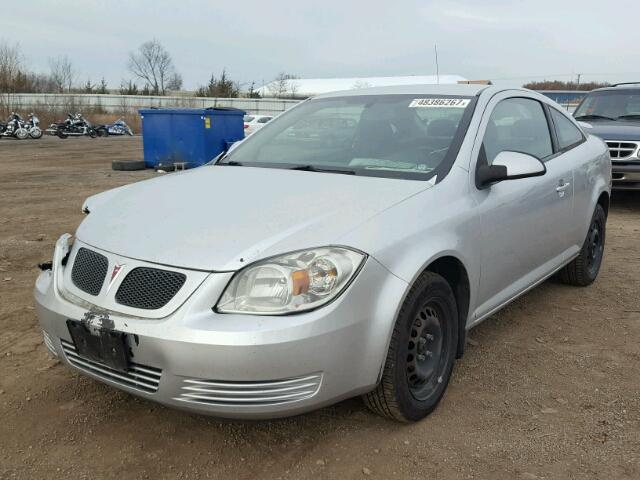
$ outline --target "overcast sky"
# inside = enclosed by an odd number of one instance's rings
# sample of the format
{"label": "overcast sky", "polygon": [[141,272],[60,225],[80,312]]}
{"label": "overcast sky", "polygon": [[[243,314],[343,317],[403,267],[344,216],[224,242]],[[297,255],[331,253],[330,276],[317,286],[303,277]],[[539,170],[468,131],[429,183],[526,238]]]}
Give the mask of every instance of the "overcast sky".
{"label": "overcast sky", "polygon": [[617,81],[640,80],[640,1],[539,0],[531,1],[503,0],[422,0],[367,1],[357,0],[237,0],[233,1],[159,0],[31,0],[6,2],[0,14],[0,40],[19,42],[27,65],[34,70],[48,71],[48,57],[67,54],[79,73],[79,83],[91,78],[94,82],[104,76],[111,88],[116,88],[122,80],[132,78],[126,68],[128,53],[146,40],[156,38],[169,50],[188,90],[206,82],[209,76],[226,68],[233,79],[243,82],[268,82],[281,70],[303,77],[373,76],[431,74],[435,71],[433,45],[438,44],[440,73],[458,74],[471,79],[491,79],[498,83],[521,84],[527,80],[556,79],[568,80],[581,72],[582,80]]}

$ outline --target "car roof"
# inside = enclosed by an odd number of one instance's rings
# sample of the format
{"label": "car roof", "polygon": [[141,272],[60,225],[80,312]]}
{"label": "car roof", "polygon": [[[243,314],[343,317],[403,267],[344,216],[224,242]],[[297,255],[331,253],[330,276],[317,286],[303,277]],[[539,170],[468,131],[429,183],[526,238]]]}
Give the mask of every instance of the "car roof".
{"label": "car roof", "polygon": [[449,95],[474,96],[486,89],[496,87],[491,87],[487,85],[475,84],[419,84],[415,85],[404,85],[364,88],[340,91],[319,95],[313,98],[326,98],[352,96],[373,95],[415,94],[432,95]]}
{"label": "car roof", "polygon": [[602,91],[613,91],[632,90],[636,90],[640,89],[640,82],[627,82],[623,83],[619,83],[605,87],[598,88],[591,91],[593,92]]}

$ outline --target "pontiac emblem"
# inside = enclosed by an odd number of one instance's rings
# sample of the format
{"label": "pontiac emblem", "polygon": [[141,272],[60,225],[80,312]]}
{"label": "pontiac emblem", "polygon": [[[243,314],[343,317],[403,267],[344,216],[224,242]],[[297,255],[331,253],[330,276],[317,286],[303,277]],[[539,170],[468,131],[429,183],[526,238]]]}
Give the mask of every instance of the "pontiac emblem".
{"label": "pontiac emblem", "polygon": [[117,278],[125,265],[115,264],[111,273],[111,275],[109,283],[107,290],[109,290],[114,283]]}

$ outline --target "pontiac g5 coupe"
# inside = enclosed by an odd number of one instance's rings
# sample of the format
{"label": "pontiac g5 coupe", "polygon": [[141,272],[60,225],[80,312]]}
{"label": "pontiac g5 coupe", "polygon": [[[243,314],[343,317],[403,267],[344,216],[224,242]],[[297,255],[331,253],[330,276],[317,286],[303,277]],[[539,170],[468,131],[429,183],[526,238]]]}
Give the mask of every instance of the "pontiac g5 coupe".
{"label": "pontiac g5 coupe", "polygon": [[379,87],[329,94],[300,103],[207,166],[118,188],[89,198],[82,209],[88,214],[73,237],[67,233],[58,240],[52,262],[46,265],[35,286],[37,309],[47,347],[67,364],[89,376],[142,397],[176,407],[224,417],[263,418],[297,414],[361,394],[373,411],[403,421],[416,421],[434,410],[446,390],[456,358],[463,354],[466,331],[558,271],[564,282],[584,287],[595,280],[602,262],[612,169],[606,144],[586,134],[570,116],[544,97],[528,90],[468,85]]}

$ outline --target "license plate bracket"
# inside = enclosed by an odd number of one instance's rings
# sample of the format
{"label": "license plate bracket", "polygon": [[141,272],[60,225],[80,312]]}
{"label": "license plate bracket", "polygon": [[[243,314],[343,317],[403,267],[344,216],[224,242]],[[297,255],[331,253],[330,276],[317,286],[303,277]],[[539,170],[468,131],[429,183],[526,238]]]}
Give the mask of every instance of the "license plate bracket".
{"label": "license plate bracket", "polygon": [[101,328],[91,330],[83,323],[79,321],[68,319],[66,323],[76,349],[78,355],[92,361],[100,363],[112,369],[122,372],[127,372],[129,365],[129,349],[127,343],[127,334],[119,331]]}

